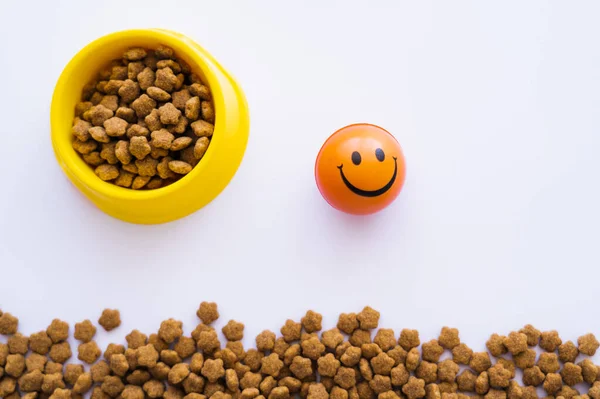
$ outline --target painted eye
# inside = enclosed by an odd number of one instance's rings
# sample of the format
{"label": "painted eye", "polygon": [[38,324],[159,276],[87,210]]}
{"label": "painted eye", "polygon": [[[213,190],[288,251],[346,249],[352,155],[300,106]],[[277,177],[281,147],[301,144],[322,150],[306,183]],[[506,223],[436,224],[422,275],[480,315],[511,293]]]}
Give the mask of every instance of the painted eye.
{"label": "painted eye", "polygon": [[351,156],[352,161],[355,165],[359,165],[361,162],[361,156],[359,152],[355,151],[354,151]]}
{"label": "painted eye", "polygon": [[377,148],[375,152],[376,158],[381,162],[383,162],[385,158],[385,154],[383,150],[381,148]]}

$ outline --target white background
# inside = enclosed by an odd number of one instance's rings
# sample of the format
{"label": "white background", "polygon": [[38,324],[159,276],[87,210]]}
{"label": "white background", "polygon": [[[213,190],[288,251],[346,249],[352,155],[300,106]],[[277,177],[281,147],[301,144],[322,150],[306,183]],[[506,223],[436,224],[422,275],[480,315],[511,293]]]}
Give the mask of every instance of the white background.
{"label": "white background", "polygon": [[[443,325],[457,326],[468,343],[479,349],[491,332],[508,332],[530,321],[543,329],[557,328],[568,340],[589,331],[600,333],[598,310],[600,195],[600,111],[600,3],[593,1],[371,1],[310,1],[306,2],[262,1],[3,1],[0,5],[0,98],[2,173],[0,204],[0,308],[18,315],[26,334],[43,328],[56,316],[73,323],[85,318],[96,320],[103,307],[119,307],[125,324],[110,339],[118,340],[134,327],[150,333],[167,317],[182,319],[188,332],[196,325],[195,311],[201,300],[218,301],[224,321],[234,318],[245,322],[248,337],[266,328],[278,330],[287,317],[298,319],[309,307],[324,313],[326,327],[334,325],[338,312],[359,311],[366,303],[382,311],[382,325],[395,328],[412,327],[431,339]],[[185,33],[206,47],[239,81],[246,93],[251,112],[251,136],[242,167],[226,190],[210,205],[183,220],[159,226],[129,225],[102,214],[69,183],[55,161],[49,139],[49,106],[54,85],[65,64],[82,47],[103,34],[132,27],[164,27]],[[313,176],[314,161],[321,144],[336,128],[362,121],[378,124],[393,132],[405,150],[408,170],[404,191],[391,207],[372,217],[349,217],[330,208],[318,193]]]}

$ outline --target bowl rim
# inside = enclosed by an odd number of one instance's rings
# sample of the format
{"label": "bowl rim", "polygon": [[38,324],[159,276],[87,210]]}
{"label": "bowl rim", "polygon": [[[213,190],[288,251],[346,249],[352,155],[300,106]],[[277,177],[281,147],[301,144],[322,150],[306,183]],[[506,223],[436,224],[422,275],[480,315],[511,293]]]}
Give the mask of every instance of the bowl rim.
{"label": "bowl rim", "polygon": [[[220,145],[221,127],[225,125],[225,111],[224,102],[219,81],[211,66],[198,53],[202,48],[196,43],[184,36],[167,30],[151,28],[152,29],[131,29],[114,32],[100,37],[89,43],[75,54],[64,68],[55,86],[52,98],[50,117],[52,145],[62,167],[68,170],[75,179],[100,195],[118,199],[140,201],[166,197],[175,191],[181,189],[194,182],[194,177],[202,173]],[[211,137],[211,142],[204,156],[190,172],[175,182],[166,186],[150,190],[138,190],[117,186],[110,182],[105,182],[95,175],[92,168],[84,162],[80,155],[72,147],[72,134],[65,135],[60,128],[58,104],[62,104],[62,99],[71,73],[78,68],[84,67],[84,61],[88,54],[99,50],[125,38],[143,37],[150,38],[169,47],[174,47],[176,54],[181,54],[182,50],[188,58],[192,60],[195,65],[191,65],[193,72],[196,66],[202,73],[211,92],[215,115],[214,131]],[[87,173],[83,168],[87,168],[92,174]],[[68,146],[64,145],[68,138]]]}

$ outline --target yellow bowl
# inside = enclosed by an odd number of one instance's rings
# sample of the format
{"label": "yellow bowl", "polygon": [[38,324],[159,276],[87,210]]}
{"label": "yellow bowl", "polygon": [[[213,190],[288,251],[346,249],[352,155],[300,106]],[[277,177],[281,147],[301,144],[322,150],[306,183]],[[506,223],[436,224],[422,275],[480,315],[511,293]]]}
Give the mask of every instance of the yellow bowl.
{"label": "yellow bowl", "polygon": [[[100,209],[109,215],[127,222],[143,224],[154,224],[172,221],[194,212],[212,201],[228,184],[239,167],[245,151],[249,132],[249,121],[248,108],[243,92],[235,81],[209,53],[188,37],[171,31],[159,29],[118,31],[95,40],[77,53],[64,69],[55,87],[51,107],[51,137],[55,155],[60,165],[73,184]],[[210,87],[213,97],[216,118],[213,137],[205,155],[192,171],[175,183],[159,189],[139,191],[121,187],[102,181],[72,148],[73,137],[71,131],[75,105],[80,99],[83,86],[93,80],[100,68],[112,60],[120,58],[123,52],[131,46],[154,48],[161,44],[174,48],[175,54],[190,65],[193,71]]]}

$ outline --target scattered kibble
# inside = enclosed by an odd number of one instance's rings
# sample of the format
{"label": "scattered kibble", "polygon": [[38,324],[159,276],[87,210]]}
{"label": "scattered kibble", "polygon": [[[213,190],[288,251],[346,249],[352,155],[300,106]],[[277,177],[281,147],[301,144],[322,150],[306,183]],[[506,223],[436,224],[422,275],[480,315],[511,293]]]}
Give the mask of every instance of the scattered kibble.
{"label": "scattered kibble", "polygon": [[[94,340],[96,328],[89,319],[76,323],[73,336],[78,340],[77,358],[88,366],[71,362],[70,330],[67,322],[55,318],[46,330],[26,336],[19,332],[17,319],[11,316],[5,319],[6,343],[0,343],[0,396],[10,398],[78,399],[91,391],[91,399],[214,399],[289,399],[298,395],[303,399],[465,399],[475,394],[478,399],[539,399],[537,389],[543,389],[550,399],[600,399],[600,368],[588,357],[575,362],[579,354],[593,356],[600,345],[591,333],[577,339],[577,347],[571,340],[563,343],[556,331],[540,333],[530,325],[506,335],[493,334],[487,342],[488,352],[475,352],[459,339],[459,330],[444,326],[438,338],[421,343],[417,330],[403,329],[397,338],[392,329],[378,328],[380,314],[368,306],[360,312],[340,315],[337,326],[322,333],[323,318],[318,312],[308,311],[300,321],[286,320],[280,335],[266,329],[256,336],[256,348],[245,349],[242,343],[244,324],[230,319],[221,330],[227,342],[223,345],[212,325],[219,317],[216,303],[202,302],[197,312],[201,321],[188,337],[183,334],[183,322],[173,319],[163,320],[157,332],[147,335],[135,328],[125,336],[126,345],[110,342],[103,353]],[[108,332],[121,324],[118,310],[105,309],[98,322]],[[589,389],[587,393],[577,391],[583,382]],[[517,378],[517,367],[522,371],[522,385]],[[537,357],[535,347],[539,345],[544,351]],[[8,313],[0,311],[0,319]]]}
{"label": "scattered kibble", "polygon": [[[189,65],[177,57],[173,50],[163,45],[155,49],[132,48],[125,51],[121,59],[114,60],[110,66],[99,72],[97,79],[84,87],[81,101],[75,105],[72,132],[74,138],[73,147],[101,180],[134,190],[159,188],[171,184],[191,171],[203,157],[209,145],[214,130],[215,112],[210,91],[192,71]],[[155,163],[147,161],[142,168],[132,162],[132,158],[142,162],[149,158],[159,163],[164,159],[168,159],[168,173],[149,172]],[[11,334],[12,323],[9,313],[4,322],[0,315],[0,333]]]}

